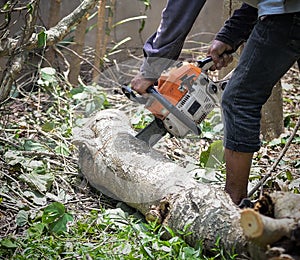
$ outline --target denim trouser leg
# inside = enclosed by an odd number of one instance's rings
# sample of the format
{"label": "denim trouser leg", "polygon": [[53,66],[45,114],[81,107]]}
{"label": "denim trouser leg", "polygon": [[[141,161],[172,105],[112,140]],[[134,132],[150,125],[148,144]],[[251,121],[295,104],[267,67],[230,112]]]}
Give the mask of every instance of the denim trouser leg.
{"label": "denim trouser leg", "polygon": [[259,150],[260,146],[260,128],[261,110],[262,106],[267,100],[271,94],[273,87],[287,71],[300,57],[300,13],[268,16],[258,22],[254,28],[240,58],[239,63],[228,84],[224,92],[222,100],[222,106],[224,118],[224,127],[225,131],[224,142],[224,146],[228,149],[241,152],[251,153]]}

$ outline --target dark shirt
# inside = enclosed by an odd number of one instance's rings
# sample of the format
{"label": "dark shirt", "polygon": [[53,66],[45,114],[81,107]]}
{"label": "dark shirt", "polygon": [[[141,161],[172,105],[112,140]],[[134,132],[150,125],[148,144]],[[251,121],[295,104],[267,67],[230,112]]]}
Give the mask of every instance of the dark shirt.
{"label": "dark shirt", "polygon": [[[160,25],[158,29],[146,42],[143,49],[145,58],[141,70],[143,76],[148,79],[156,80],[161,75],[162,71],[171,66],[175,60],[177,60],[181,52],[185,40],[206,1],[204,0],[168,0],[167,5],[163,11]],[[235,51],[240,44],[248,38],[257,19],[257,9],[246,4],[243,4],[240,9],[236,10],[231,18],[225,22],[224,26],[217,35],[216,39],[224,42],[232,46]]]}

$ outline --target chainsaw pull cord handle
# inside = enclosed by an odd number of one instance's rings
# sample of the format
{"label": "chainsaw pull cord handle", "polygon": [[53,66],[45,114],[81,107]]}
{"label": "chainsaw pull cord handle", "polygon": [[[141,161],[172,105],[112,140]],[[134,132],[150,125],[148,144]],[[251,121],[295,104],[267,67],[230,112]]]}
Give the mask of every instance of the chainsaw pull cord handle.
{"label": "chainsaw pull cord handle", "polygon": [[161,104],[172,114],[181,122],[194,132],[195,134],[200,135],[201,131],[197,126],[195,122],[193,121],[183,113],[175,106],[170,102],[155,89],[154,86],[151,86],[145,91],[151,95]]}

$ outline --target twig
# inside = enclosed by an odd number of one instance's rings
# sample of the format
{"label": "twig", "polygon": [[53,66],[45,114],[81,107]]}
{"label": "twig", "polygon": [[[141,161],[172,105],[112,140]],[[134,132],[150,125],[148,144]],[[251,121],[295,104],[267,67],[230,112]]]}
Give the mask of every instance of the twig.
{"label": "twig", "polygon": [[272,165],[266,174],[255,186],[248,194],[248,197],[251,197],[258,189],[264,185],[267,179],[271,177],[273,172],[276,168],[279,163],[287,151],[300,126],[300,118],[299,116],[298,121],[290,137],[289,138],[280,154],[276,160]]}
{"label": "twig", "polygon": [[4,175],[4,176],[8,178],[17,184],[17,189],[19,192],[19,193],[14,189],[9,186],[8,187],[9,190],[13,192],[13,193],[19,197],[24,201],[30,206],[33,208],[36,208],[36,206],[34,205],[23,196],[23,191],[21,190],[19,182],[12,177],[7,174],[4,172],[0,170],[0,173]]}
{"label": "twig", "polygon": [[14,147],[15,148],[20,149],[21,147],[13,142],[7,139],[0,137],[0,143],[8,144]]}

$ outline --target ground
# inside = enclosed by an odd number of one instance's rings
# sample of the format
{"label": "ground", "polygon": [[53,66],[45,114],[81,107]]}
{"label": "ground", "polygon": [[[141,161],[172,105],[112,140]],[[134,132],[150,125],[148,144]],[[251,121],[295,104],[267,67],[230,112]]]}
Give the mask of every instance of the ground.
{"label": "ground", "polygon": [[[120,91],[117,82],[114,87],[108,89],[105,82],[98,85],[89,85],[79,88],[72,88],[65,83],[61,74],[55,72],[54,76],[49,74],[45,77],[28,74],[26,80],[22,79],[17,84],[13,97],[0,107],[0,113],[0,235],[1,239],[11,236],[22,236],[29,223],[20,224],[20,211],[29,213],[28,219],[34,219],[46,205],[54,201],[62,203],[71,211],[76,213],[76,218],[79,219],[92,210],[98,210],[102,208],[115,208],[118,202],[110,199],[104,195],[90,187],[81,174],[77,164],[77,153],[76,148],[72,143],[72,128],[84,124],[85,117],[98,110],[113,107],[125,111],[136,128],[146,125],[151,118],[142,108],[137,106],[123,96]],[[191,135],[181,140],[167,136],[155,146],[168,157],[183,166],[201,169],[196,177],[201,181],[210,182],[222,186],[224,182],[224,165],[223,158],[219,156],[213,165],[214,171],[207,169],[202,171],[207,163],[206,151],[215,143],[218,148],[222,137],[221,124],[219,111],[217,108],[201,126],[204,134],[199,137]],[[270,142],[265,142],[259,152],[255,154],[249,186],[250,189],[267,171],[278,157],[300,116],[299,101],[300,82],[298,68],[292,67],[282,80],[284,104],[285,127],[284,132],[280,137]],[[300,193],[300,160],[299,156],[300,144],[300,135],[298,131],[283,158],[264,188],[268,190],[287,190]],[[128,80],[132,75],[123,74],[124,78]],[[108,73],[104,79],[111,78]],[[212,153],[208,156],[217,156]],[[116,73],[110,69],[109,72]]]}

